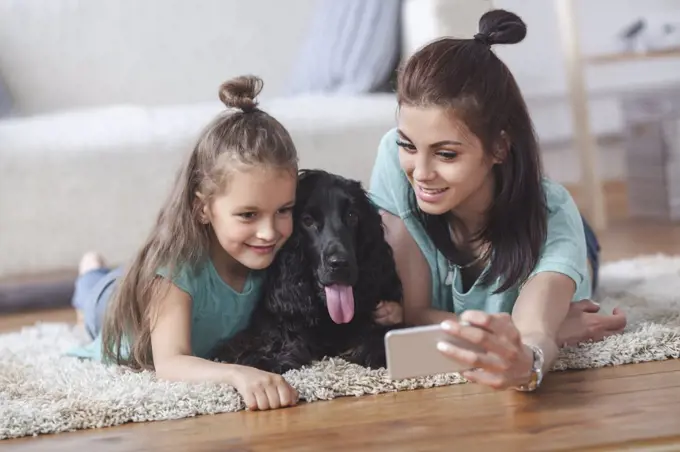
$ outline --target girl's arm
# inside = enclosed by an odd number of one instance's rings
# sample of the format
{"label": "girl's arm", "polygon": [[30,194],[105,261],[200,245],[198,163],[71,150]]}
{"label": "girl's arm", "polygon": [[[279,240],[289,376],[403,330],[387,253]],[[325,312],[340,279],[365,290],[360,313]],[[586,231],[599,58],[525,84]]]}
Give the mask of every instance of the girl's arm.
{"label": "girl's arm", "polygon": [[151,325],[151,344],[155,370],[158,378],[171,381],[200,382],[210,381],[226,383],[236,388],[243,397],[247,406],[252,409],[269,409],[295,404],[298,396],[295,390],[279,375],[266,372],[250,367],[232,364],[219,363],[193,356],[191,352],[191,317],[192,301],[189,295],[167,280],[161,278],[159,282],[158,299],[152,300]]}
{"label": "girl's arm", "polygon": [[403,292],[404,319],[406,324],[417,325],[426,325],[439,323],[445,320],[456,320],[456,314],[431,308],[431,276],[428,264],[422,252],[406,227],[402,219],[388,212],[381,211],[385,232],[385,237],[392,249],[397,271],[402,283]]}

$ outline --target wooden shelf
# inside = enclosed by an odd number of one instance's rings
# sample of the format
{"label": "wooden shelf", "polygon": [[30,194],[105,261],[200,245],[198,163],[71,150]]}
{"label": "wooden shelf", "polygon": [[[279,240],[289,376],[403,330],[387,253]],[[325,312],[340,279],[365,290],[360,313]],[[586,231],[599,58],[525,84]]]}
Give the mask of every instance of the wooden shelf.
{"label": "wooden shelf", "polygon": [[621,62],[648,61],[650,60],[666,58],[680,58],[680,47],[670,49],[646,52],[647,53],[621,53],[587,56],[583,58],[586,63],[594,65]]}

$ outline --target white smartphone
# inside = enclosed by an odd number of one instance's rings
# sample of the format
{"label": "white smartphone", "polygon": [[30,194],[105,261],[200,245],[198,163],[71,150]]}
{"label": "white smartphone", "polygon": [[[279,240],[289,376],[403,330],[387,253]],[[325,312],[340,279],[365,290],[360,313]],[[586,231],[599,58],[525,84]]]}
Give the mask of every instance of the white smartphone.
{"label": "white smartphone", "polygon": [[434,325],[422,326],[391,330],[385,335],[387,372],[390,379],[394,380],[419,377],[445,373],[459,372],[470,369],[469,365],[458,362],[440,352],[437,347],[437,342],[446,341],[460,347],[483,353],[484,349],[467,341],[451,336],[445,332],[439,324]]}

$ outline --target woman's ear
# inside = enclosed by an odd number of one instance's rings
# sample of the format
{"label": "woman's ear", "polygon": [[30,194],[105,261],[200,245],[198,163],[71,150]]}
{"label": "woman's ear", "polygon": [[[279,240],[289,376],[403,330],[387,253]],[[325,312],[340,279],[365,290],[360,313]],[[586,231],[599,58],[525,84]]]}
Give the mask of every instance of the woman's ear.
{"label": "woman's ear", "polygon": [[510,149],[511,143],[510,138],[506,132],[502,130],[500,137],[496,142],[494,149],[493,163],[498,164],[503,163],[507,158]]}
{"label": "woman's ear", "polygon": [[200,192],[196,192],[195,194],[193,210],[195,212],[200,223],[205,224],[210,223],[210,217],[209,204],[206,197]]}

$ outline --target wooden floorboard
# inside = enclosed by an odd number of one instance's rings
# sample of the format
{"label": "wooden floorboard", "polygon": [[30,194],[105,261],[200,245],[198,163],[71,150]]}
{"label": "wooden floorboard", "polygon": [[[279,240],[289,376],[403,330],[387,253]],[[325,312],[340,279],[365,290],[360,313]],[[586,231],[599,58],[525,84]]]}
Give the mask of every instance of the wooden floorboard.
{"label": "wooden floorboard", "polygon": [[[374,451],[438,451],[442,450],[555,451],[567,450],[608,451],[638,450],[655,451],[680,450],[680,359],[606,368],[550,374],[539,393],[495,392],[476,385],[465,385],[319,402],[271,412],[240,412],[171,421],[142,423],[109,428],[2,441],[0,447],[4,451],[67,451],[82,450],[115,451],[331,451],[369,450]],[[607,230],[599,232],[604,261],[631,258],[641,254],[680,254],[680,225],[648,220],[630,220],[625,211],[625,198],[615,186],[607,192],[611,223]],[[75,319],[71,309],[8,315],[0,319],[0,331],[13,330],[42,320],[71,322]]]}

